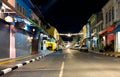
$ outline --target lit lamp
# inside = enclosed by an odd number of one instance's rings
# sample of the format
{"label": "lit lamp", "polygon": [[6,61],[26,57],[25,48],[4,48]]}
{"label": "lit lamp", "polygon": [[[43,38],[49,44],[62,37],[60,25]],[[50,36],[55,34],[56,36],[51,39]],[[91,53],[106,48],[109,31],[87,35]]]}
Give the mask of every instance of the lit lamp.
{"label": "lit lamp", "polygon": [[70,32],[69,34],[67,34],[68,37],[72,37],[71,36]]}
{"label": "lit lamp", "polygon": [[33,33],[35,30],[36,29],[32,29]]}
{"label": "lit lamp", "polygon": [[7,16],[6,18],[5,16],[5,21],[8,22],[13,22],[13,18],[11,16]]}

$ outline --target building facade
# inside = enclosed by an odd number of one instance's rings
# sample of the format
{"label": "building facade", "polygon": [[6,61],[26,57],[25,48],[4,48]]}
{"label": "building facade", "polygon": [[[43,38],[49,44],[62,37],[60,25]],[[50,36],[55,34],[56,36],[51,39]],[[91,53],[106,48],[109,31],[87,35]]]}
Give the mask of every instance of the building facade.
{"label": "building facade", "polygon": [[[6,47],[3,47],[1,52],[0,53],[1,54],[4,53],[4,58],[13,58],[21,56],[25,56],[30,55],[36,53],[38,53],[38,43],[39,45],[38,41],[39,33],[37,32],[41,31],[39,27],[40,26],[37,26],[41,24],[41,22],[37,16],[38,15],[35,15],[31,8],[34,6],[31,3],[31,2],[24,0],[2,0],[2,5],[0,11],[1,24],[4,26],[0,28],[4,29],[5,27],[5,30],[0,30],[1,32],[0,36],[3,37],[9,37],[5,39],[9,41],[6,41]],[[1,45],[2,43],[2,39],[0,43]],[[3,58],[1,55],[0,56],[0,58]],[[31,20],[35,20],[33,21],[35,22],[31,21]],[[8,44],[10,46],[7,46]],[[11,19],[12,21],[9,20]],[[28,19],[32,19],[30,20]],[[36,25],[37,23],[38,25]],[[20,40],[22,41],[19,41]],[[7,49],[9,50],[6,50]]]}
{"label": "building facade", "polygon": [[95,29],[97,29],[95,25],[97,21],[96,22],[97,18],[97,15],[96,14],[92,14],[90,18],[89,17],[88,21],[90,25],[90,47],[88,48],[92,49],[96,49],[97,47],[97,39],[96,41],[97,35],[96,37],[97,30]]}
{"label": "building facade", "polygon": [[104,49],[109,49],[107,47],[109,47],[110,51],[114,51],[115,42],[114,44],[115,40],[115,35],[113,34],[106,34],[107,33],[112,32],[110,31],[114,30],[116,23],[117,19],[118,21],[118,16],[117,5],[118,7],[117,2],[119,0],[110,0],[106,3],[105,7],[104,5],[102,9],[103,15],[103,27],[105,31],[105,32],[106,35],[102,38],[106,39],[105,43],[105,47],[107,48]]}

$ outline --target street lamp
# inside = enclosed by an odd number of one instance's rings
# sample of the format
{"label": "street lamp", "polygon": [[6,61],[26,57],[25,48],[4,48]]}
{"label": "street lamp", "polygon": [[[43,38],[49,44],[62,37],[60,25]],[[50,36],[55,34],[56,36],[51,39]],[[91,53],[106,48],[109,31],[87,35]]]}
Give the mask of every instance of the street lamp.
{"label": "street lamp", "polygon": [[73,36],[69,33],[69,34],[66,35],[69,37]]}

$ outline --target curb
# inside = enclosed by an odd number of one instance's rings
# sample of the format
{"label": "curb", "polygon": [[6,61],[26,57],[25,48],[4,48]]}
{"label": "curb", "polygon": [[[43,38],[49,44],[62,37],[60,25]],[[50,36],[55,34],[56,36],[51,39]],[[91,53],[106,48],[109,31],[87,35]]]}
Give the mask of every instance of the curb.
{"label": "curb", "polygon": [[120,56],[116,56],[115,54],[103,53],[97,52],[93,52],[91,53],[101,54],[107,56],[116,57],[120,58]]}
{"label": "curb", "polygon": [[28,64],[37,60],[41,59],[50,54],[52,54],[50,53],[48,54],[47,54],[37,57],[33,59],[27,60],[29,61],[24,61],[24,62],[20,64],[16,64],[16,65],[10,68],[5,68],[7,69],[0,70],[0,76],[4,75],[16,69]]}
{"label": "curb", "polygon": [[14,58],[8,58],[0,60],[0,65],[3,64],[4,64],[15,61],[24,59],[32,57],[37,56],[37,54],[33,55],[27,56],[22,56]]}

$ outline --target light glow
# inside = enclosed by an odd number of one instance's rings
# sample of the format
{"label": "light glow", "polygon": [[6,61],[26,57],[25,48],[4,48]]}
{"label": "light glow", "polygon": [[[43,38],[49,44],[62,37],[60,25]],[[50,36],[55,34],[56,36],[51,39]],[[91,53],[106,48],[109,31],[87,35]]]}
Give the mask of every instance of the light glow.
{"label": "light glow", "polygon": [[5,16],[5,21],[8,22],[13,22],[13,18],[11,16],[7,16],[6,18]]}
{"label": "light glow", "polygon": [[69,37],[73,36],[69,33],[69,34],[66,35]]}

